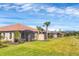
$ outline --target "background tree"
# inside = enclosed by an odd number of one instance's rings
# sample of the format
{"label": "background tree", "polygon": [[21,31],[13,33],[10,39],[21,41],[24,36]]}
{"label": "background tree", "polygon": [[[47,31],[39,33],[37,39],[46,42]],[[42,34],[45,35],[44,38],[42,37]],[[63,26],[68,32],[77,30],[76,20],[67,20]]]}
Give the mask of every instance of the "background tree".
{"label": "background tree", "polygon": [[38,26],[37,25],[37,30],[40,32],[44,31],[44,29],[42,27]]}
{"label": "background tree", "polygon": [[48,28],[50,24],[50,22],[48,21],[46,22],[44,22],[44,26],[46,27],[46,40],[48,40]]}
{"label": "background tree", "polygon": [[42,27],[38,26],[36,27],[38,31],[37,38],[38,39],[40,32],[41,34],[44,30]]}

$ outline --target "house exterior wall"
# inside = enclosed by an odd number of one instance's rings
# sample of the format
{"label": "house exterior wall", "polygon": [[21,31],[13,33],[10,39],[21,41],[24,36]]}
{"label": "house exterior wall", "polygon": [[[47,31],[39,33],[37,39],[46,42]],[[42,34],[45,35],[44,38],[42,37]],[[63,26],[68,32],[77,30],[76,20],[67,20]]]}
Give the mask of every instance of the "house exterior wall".
{"label": "house exterior wall", "polygon": [[[19,39],[26,41],[39,40],[44,40],[45,39],[45,35],[40,33],[38,37],[38,34],[34,32],[29,32],[29,35],[28,32],[24,31],[22,32],[20,32],[20,36]],[[6,40],[13,42],[14,42],[14,31],[10,32],[2,32],[1,35],[3,38],[1,39]],[[23,32],[24,34],[22,34]],[[23,35],[23,37],[21,36]]]}
{"label": "house exterior wall", "polygon": [[57,34],[53,34],[53,37],[56,38],[59,36]]}
{"label": "house exterior wall", "polygon": [[38,36],[38,40],[45,40],[45,35],[43,34],[39,34]]}
{"label": "house exterior wall", "polygon": [[35,33],[34,36],[34,40],[37,40],[38,36],[38,33]]}
{"label": "house exterior wall", "polygon": [[[1,39],[11,41],[13,42],[14,40],[14,33],[12,32],[2,32],[1,35],[3,38]],[[11,39],[10,37],[11,35]]]}
{"label": "house exterior wall", "polygon": [[[14,32],[2,32],[1,35],[3,38],[1,39],[6,40],[13,42],[14,42],[15,37],[14,36]],[[21,33],[19,38],[20,40],[21,38]]]}

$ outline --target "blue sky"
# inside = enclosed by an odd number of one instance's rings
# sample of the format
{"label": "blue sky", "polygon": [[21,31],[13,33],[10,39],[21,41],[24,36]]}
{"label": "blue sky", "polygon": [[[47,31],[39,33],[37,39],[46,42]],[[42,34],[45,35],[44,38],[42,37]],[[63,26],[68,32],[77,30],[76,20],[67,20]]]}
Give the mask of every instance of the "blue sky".
{"label": "blue sky", "polygon": [[20,23],[26,25],[34,27],[39,26],[44,27],[42,26],[44,22],[49,21],[51,22],[51,25],[49,26],[49,30],[56,30],[60,29],[65,30],[75,30],[79,31],[79,4],[77,3],[69,3],[71,4],[65,3],[29,3],[31,4],[27,3],[0,3],[0,26],[4,26],[12,24]]}

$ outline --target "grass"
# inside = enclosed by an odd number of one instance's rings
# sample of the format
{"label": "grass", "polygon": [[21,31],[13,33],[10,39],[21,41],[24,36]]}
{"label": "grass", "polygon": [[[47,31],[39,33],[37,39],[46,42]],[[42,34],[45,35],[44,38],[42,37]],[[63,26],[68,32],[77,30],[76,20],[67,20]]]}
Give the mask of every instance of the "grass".
{"label": "grass", "polygon": [[77,56],[78,55],[79,57],[79,39],[75,39],[74,37],[62,37],[64,38],[50,39],[48,40],[50,41],[37,41],[27,42],[22,44],[14,45],[9,45],[9,46],[4,48],[0,48],[0,56]]}

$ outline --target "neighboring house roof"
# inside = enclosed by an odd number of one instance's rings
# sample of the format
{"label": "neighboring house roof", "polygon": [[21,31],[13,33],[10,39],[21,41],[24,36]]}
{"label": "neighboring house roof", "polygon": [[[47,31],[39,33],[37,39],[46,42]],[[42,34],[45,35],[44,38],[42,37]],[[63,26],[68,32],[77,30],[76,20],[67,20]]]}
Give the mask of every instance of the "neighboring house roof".
{"label": "neighboring house roof", "polygon": [[15,25],[3,26],[5,27],[0,27],[0,31],[21,31],[28,30],[33,31],[37,31],[37,30],[31,27],[20,24],[13,24]]}

